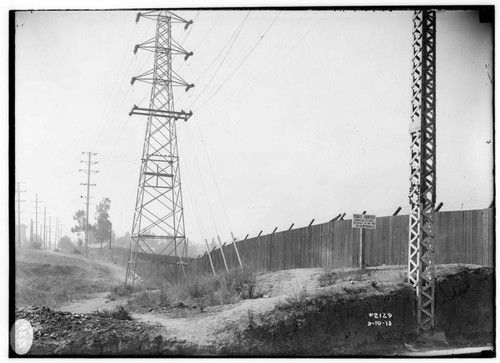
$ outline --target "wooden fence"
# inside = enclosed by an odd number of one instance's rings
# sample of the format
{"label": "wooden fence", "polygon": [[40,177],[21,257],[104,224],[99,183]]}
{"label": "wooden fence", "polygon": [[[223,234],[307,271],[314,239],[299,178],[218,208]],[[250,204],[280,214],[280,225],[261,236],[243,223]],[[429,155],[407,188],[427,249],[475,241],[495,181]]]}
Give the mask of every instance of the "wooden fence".
{"label": "wooden fence", "polygon": [[[265,235],[235,242],[244,266],[250,266],[256,270],[278,270],[330,266],[337,268],[357,267],[359,259],[359,229],[352,229],[352,220],[341,220]],[[435,232],[435,264],[466,263],[488,266],[493,266],[494,256],[494,209],[442,212],[436,213]],[[394,265],[406,265],[408,257],[408,215],[376,217],[376,230],[364,229],[365,262],[367,266]],[[186,267],[186,273],[212,273],[208,255],[204,254]],[[176,280],[181,277],[179,268],[170,265],[161,266],[150,278]],[[238,268],[239,264],[233,244],[227,244],[222,248],[229,268]],[[128,250],[116,248],[109,255],[109,259],[118,264],[126,266],[128,259]],[[216,271],[223,271],[225,268],[220,248],[210,252]],[[150,262],[138,259],[136,271],[142,277],[147,276],[154,268]]]}
{"label": "wooden fence", "polygon": [[[249,265],[258,270],[280,270],[300,268],[331,266],[335,268],[354,267],[358,266],[359,256],[359,229],[353,229],[351,220],[337,221],[275,233],[236,242],[237,247],[244,265]],[[494,239],[494,209],[442,212],[436,213],[435,232],[435,264],[456,263],[465,263],[492,266],[494,257],[493,249]],[[365,262],[367,266],[394,265],[406,265],[408,258],[408,215],[381,217],[376,218],[376,230],[364,229]],[[193,271],[207,273],[211,271],[208,255],[206,254],[193,262],[190,267]],[[223,247],[224,254],[230,268],[239,266],[234,247],[230,244]],[[219,248],[211,253],[215,268],[220,271],[225,268]]]}

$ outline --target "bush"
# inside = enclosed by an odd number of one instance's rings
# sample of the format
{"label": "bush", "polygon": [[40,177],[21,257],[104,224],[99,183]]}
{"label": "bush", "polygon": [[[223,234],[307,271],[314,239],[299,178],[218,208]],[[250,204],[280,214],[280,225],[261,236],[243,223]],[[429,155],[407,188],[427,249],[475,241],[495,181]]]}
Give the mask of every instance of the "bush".
{"label": "bush", "polygon": [[31,242],[30,244],[30,248],[32,249],[41,250],[41,243],[39,242]]}
{"label": "bush", "polygon": [[158,290],[152,291],[145,291],[140,294],[132,296],[129,300],[130,305],[134,305],[154,307],[166,307],[187,300],[194,302],[202,311],[208,306],[227,304],[235,303],[242,299],[254,299],[262,297],[264,293],[256,288],[256,275],[251,269],[233,269],[218,275],[201,275],[191,276],[185,281],[177,285],[165,286]]}
{"label": "bush", "polygon": [[80,250],[76,248],[73,248],[71,251],[71,253],[80,255],[82,254]]}
{"label": "bush", "polygon": [[98,310],[94,312],[94,315],[103,318],[109,318],[121,320],[132,320],[132,317],[131,317],[129,312],[125,307],[121,306],[118,307],[112,310],[107,310],[105,309],[100,311]]}
{"label": "bush", "polygon": [[361,281],[364,275],[371,276],[371,271],[366,268],[347,271],[341,271],[337,270],[336,272],[330,267],[328,267],[324,269],[324,271],[318,278],[321,287],[329,286],[333,285],[338,282],[346,281],[351,280],[357,281]]}

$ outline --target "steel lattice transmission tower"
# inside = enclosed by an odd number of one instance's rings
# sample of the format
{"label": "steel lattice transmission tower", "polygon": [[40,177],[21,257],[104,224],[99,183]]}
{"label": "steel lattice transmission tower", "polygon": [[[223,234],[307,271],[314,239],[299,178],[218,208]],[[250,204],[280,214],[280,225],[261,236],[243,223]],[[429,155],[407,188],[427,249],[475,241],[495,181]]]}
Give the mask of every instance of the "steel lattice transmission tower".
{"label": "steel lattice transmission tower", "polygon": [[416,288],[418,303],[418,331],[433,329],[434,325],[434,308],[435,286],[434,261],[434,230],[436,191],[436,104],[435,100],[436,90],[436,67],[435,63],[436,15],[435,10],[419,10],[414,12],[413,23],[412,96],[412,112],[410,126],[411,143],[410,180],[410,192],[409,196],[411,208],[409,219],[409,246],[408,281]]}
{"label": "steel lattice transmission tower", "polygon": [[154,64],[153,69],[133,78],[131,83],[138,81],[152,84],[149,108],[141,108],[134,105],[129,115],[135,114],[147,116],[147,122],[132,229],[132,241],[125,283],[135,284],[137,257],[155,266],[148,276],[142,276],[143,282],[164,263],[183,267],[181,252],[186,243],[176,127],[176,120],[187,121],[192,114],[182,111],[178,112],[174,110],[174,101],[173,86],[183,86],[187,91],[195,85],[186,83],[172,68],[172,55],[183,55],[186,61],[192,54],[172,39],[172,24],[183,23],[185,30],[192,23],[168,11],[150,11],[137,14],[136,23],[142,17],[156,22],[156,36],[135,46],[134,54],[140,49],[154,53]]}

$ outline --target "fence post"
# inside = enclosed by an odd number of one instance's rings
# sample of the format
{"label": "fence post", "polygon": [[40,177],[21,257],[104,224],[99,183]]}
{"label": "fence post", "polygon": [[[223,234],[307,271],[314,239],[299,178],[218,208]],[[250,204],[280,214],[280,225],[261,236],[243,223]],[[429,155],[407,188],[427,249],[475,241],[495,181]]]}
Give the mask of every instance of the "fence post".
{"label": "fence post", "polygon": [[213,263],[210,253],[208,242],[206,238],[205,239],[206,245],[209,259],[214,276],[215,274],[216,276],[216,274]]}
{"label": "fence post", "polygon": [[235,243],[235,239],[232,231],[231,234],[233,241],[233,245],[235,249],[236,254],[240,265],[240,267],[243,271],[243,268],[239,253],[237,247]]}
{"label": "fence post", "polygon": [[221,252],[223,259],[226,270],[227,272],[228,270],[228,268],[224,253],[222,244],[219,236],[217,234],[217,238],[220,246]]}

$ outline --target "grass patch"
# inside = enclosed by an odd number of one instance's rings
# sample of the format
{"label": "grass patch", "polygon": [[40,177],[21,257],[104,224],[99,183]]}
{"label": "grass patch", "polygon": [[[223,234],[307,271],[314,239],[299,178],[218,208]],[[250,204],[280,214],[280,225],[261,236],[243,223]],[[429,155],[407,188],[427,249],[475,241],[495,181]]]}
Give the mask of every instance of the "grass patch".
{"label": "grass patch", "polygon": [[142,291],[141,293],[132,295],[128,300],[131,306],[162,307],[172,306],[181,302],[187,302],[186,306],[195,304],[202,312],[206,307],[211,306],[235,303],[241,300],[248,299],[254,299],[262,297],[265,293],[256,287],[256,273],[250,269],[232,269],[219,275],[198,275],[188,277],[186,281],[181,282],[176,285],[164,286],[159,289],[150,291]]}
{"label": "grass patch", "polygon": [[318,279],[321,287],[330,286],[339,283],[349,281],[361,281],[364,275],[369,276],[371,275],[371,270],[366,269],[346,270],[335,270],[330,267],[326,267],[320,275]]}
{"label": "grass patch", "polygon": [[114,302],[117,298],[131,295],[134,290],[134,288],[130,285],[120,284],[122,285],[115,286],[111,289],[110,293],[106,296],[106,298]]}
{"label": "grass patch", "polygon": [[129,312],[125,307],[121,306],[118,307],[112,310],[98,310],[93,313],[93,315],[103,318],[108,318],[122,320],[132,320],[132,318]]}
{"label": "grass patch", "polygon": [[41,306],[58,307],[69,301],[84,298],[92,293],[110,291],[108,290],[117,284],[108,268],[97,264],[93,264],[79,257],[74,257],[67,255],[55,254],[50,251],[40,251],[28,249],[16,251],[15,264],[15,306],[19,307],[32,305]]}

